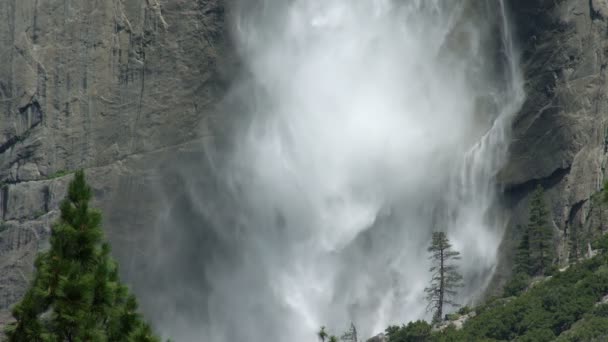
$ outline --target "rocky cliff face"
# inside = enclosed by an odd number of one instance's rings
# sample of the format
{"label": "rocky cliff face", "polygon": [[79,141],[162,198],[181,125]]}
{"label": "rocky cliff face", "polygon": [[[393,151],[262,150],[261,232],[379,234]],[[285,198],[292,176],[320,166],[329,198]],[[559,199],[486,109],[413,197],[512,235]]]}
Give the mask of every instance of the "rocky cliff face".
{"label": "rocky cliff face", "polygon": [[[152,238],[145,232],[164,203],[153,190],[159,183],[166,188],[184,186],[175,178],[167,177],[174,162],[201,157],[200,152],[212,147],[218,130],[218,103],[223,99],[232,68],[226,43],[224,6],[221,0],[112,0],[104,1],[44,0],[0,0],[0,78],[0,304],[0,320],[24,292],[36,253],[45,243],[71,171],[84,167],[93,183],[98,204],[105,212],[107,233],[123,266],[135,287],[149,280],[144,277],[147,257],[155,251],[141,246],[140,241]],[[574,225],[583,225],[589,230],[597,228],[600,213],[590,200],[603,181],[608,142],[606,138],[608,101],[606,83],[608,55],[608,2],[603,0],[510,0],[521,46],[528,98],[514,125],[514,139],[509,163],[500,175],[513,218],[502,249],[506,261],[520,233],[514,227],[525,220],[529,194],[538,183],[548,188],[555,230],[560,238]],[[509,274],[510,264],[504,261],[499,270],[500,274]],[[563,239],[557,242],[562,260],[565,256]],[[157,241],[153,246],[178,242]]]}
{"label": "rocky cliff face", "polygon": [[182,157],[194,149],[199,150],[212,143],[212,127],[217,113],[216,104],[223,96],[226,75],[222,73],[220,56],[224,56],[224,8],[219,0],[110,0],[106,1],[38,0],[0,0],[0,101],[0,299],[0,313],[4,311],[24,293],[36,252],[43,248],[71,171],[85,167],[95,189],[95,198],[105,213],[107,234],[115,246],[115,254],[123,261],[135,259],[130,256],[147,252],[137,248],[141,233],[159,207],[149,184],[158,182],[151,171]]}
{"label": "rocky cliff face", "polygon": [[[511,0],[520,46],[523,52],[522,59],[526,82],[527,99],[513,126],[514,132],[510,161],[499,177],[506,188],[506,199],[513,212],[513,219],[503,246],[503,251],[508,259],[520,234],[515,226],[526,222],[529,194],[540,183],[547,191],[547,200],[550,205],[560,262],[567,262],[567,237],[571,228],[582,226],[588,232],[597,231],[600,226],[598,205],[592,199],[592,195],[598,192],[604,179],[608,142],[607,138],[608,100],[607,92],[608,34],[608,2],[601,0],[574,0],[548,1]],[[499,274],[508,274],[510,266],[505,262],[499,270]]]}

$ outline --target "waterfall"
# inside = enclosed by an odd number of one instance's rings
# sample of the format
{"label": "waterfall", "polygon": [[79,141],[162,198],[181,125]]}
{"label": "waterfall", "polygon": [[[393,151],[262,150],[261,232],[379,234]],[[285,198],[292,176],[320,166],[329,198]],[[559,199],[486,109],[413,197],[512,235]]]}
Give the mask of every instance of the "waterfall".
{"label": "waterfall", "polygon": [[525,97],[523,86],[523,77],[519,69],[519,60],[514,44],[506,7],[503,0],[500,0],[498,6],[499,12],[501,45],[500,50],[503,61],[503,78],[504,86],[495,97],[497,115],[486,133],[465,153],[463,162],[451,184],[451,202],[455,218],[448,229],[457,249],[467,251],[463,256],[465,277],[469,280],[464,292],[469,296],[469,301],[476,295],[481,294],[479,289],[484,289],[491,276],[497,261],[495,251],[502,238],[505,222],[499,217],[488,217],[488,215],[500,215],[495,209],[497,192],[494,175],[503,167],[507,156],[510,134],[511,120],[520,108]]}
{"label": "waterfall", "polygon": [[[220,195],[210,198],[192,188],[187,195],[197,216],[206,218],[201,228],[215,241],[201,248],[201,259],[190,270],[204,278],[205,289],[177,284],[171,290],[190,297],[165,311],[175,314],[163,319],[159,326],[178,340],[231,341],[311,341],[320,325],[345,330],[354,321],[360,336],[371,336],[390,325],[428,317],[423,291],[429,280],[427,248],[433,230],[444,230],[463,255],[461,270],[467,283],[459,299],[464,304],[482,293],[494,270],[504,226],[497,209],[495,176],[505,162],[512,118],[523,101],[522,79],[504,2],[467,0],[297,0],[287,1],[237,1],[232,11],[234,40],[246,72],[236,80],[230,97],[239,104],[239,119],[231,140],[232,151],[218,164],[215,187]],[[189,223],[177,222],[168,213],[162,223],[173,227]],[[186,183],[193,185],[200,174],[188,173]]]}

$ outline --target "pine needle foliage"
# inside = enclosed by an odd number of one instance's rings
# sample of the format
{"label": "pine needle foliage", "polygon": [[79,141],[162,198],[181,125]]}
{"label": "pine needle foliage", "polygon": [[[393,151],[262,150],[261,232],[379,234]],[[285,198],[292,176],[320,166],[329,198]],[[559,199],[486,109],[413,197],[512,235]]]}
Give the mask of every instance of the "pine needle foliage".
{"label": "pine needle foliage", "polygon": [[455,307],[460,306],[453,300],[457,293],[457,289],[462,286],[462,275],[458,272],[456,263],[454,262],[461,259],[459,252],[453,250],[445,232],[434,232],[432,236],[432,242],[428,249],[432,263],[432,267],[428,270],[432,273],[432,279],[429,287],[425,288],[426,297],[428,304],[427,309],[433,312],[433,320],[436,322],[441,321],[443,314],[443,310],[446,305],[450,305]]}
{"label": "pine needle foliage", "polygon": [[329,337],[328,333],[326,331],[326,327],[324,326],[322,326],[317,334],[318,338],[323,342]]}
{"label": "pine needle foliage", "polygon": [[16,322],[8,326],[5,331],[9,342],[57,342],[100,341],[155,342],[159,341],[139,312],[136,299],[119,280],[117,265],[110,255],[110,246],[104,240],[101,225],[101,213],[89,207],[91,196],[91,188],[86,184],[84,171],[78,171],[69,186],[66,199],[61,204],[61,216],[52,228],[50,250],[39,255],[35,263],[36,271],[32,284],[21,302],[14,307],[12,312]]}
{"label": "pine needle foliage", "polygon": [[553,258],[553,231],[548,218],[549,213],[544,200],[544,189],[539,185],[535,191],[530,202],[529,215],[529,224],[528,228],[531,266],[531,271],[533,275],[543,275],[549,269],[552,264]]}
{"label": "pine needle foliage", "polygon": [[530,254],[530,239],[529,234],[528,227],[523,227],[519,226],[519,230],[523,232],[521,240],[516,250],[515,259],[515,274],[523,274],[530,275],[532,272],[532,268]]}
{"label": "pine needle foliage", "polygon": [[[516,251],[514,261],[515,266],[513,271],[517,275],[526,275],[530,276],[543,275],[550,271],[553,261],[554,248],[553,243],[553,229],[549,221],[549,212],[546,206],[544,198],[544,190],[539,184],[532,196],[529,207],[529,220],[527,225],[518,229],[522,232],[522,237]],[[576,233],[569,238],[577,240],[569,243],[575,243],[575,254],[580,253],[579,246],[580,230],[575,227],[571,228],[571,233]]]}
{"label": "pine needle foliage", "polygon": [[570,227],[569,238],[569,259],[570,263],[577,263],[580,259],[584,257],[584,250],[583,229],[582,225],[574,225],[574,224]]}

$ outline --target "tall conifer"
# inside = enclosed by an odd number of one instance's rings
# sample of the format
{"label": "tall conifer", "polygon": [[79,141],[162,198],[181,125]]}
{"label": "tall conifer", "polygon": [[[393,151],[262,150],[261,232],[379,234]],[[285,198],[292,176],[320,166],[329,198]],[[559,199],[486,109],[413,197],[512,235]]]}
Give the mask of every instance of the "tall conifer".
{"label": "tall conifer", "polygon": [[531,262],[530,257],[530,241],[528,227],[523,227],[519,226],[520,230],[523,230],[522,238],[517,248],[515,258],[515,274],[523,274],[530,275],[532,270]]}
{"label": "tall conifer", "polygon": [[528,229],[530,249],[530,254],[532,270],[532,274],[544,274],[552,264],[553,258],[553,230],[548,219],[548,211],[544,199],[544,190],[539,184],[531,199],[529,211],[529,224]]}
{"label": "tall conifer", "polygon": [[456,306],[460,306],[453,300],[457,293],[456,289],[462,286],[462,276],[458,273],[456,264],[453,262],[461,259],[459,252],[453,250],[445,232],[434,232],[432,236],[432,242],[428,249],[431,254],[432,266],[430,269],[432,276],[430,286],[425,289],[428,304],[427,308],[433,312],[433,321],[437,322],[442,320],[444,307],[447,305]]}
{"label": "tall conifer", "polygon": [[582,231],[583,229],[582,225],[576,225],[572,224],[570,227],[569,238],[569,247],[570,251],[569,256],[569,260],[572,264],[578,262],[580,258],[584,256],[584,243],[582,235]]}
{"label": "tall conifer", "polygon": [[9,342],[25,342],[52,341],[56,342],[95,341],[119,341],[150,342],[159,341],[138,312],[136,299],[119,280],[117,264],[111,258],[109,245],[104,241],[101,225],[101,213],[88,207],[92,189],[85,183],[84,171],[78,171],[69,186],[67,196],[61,205],[61,216],[52,228],[50,250],[39,255],[35,263],[36,273],[30,288],[21,302],[12,309],[16,322],[8,326],[6,330]]}

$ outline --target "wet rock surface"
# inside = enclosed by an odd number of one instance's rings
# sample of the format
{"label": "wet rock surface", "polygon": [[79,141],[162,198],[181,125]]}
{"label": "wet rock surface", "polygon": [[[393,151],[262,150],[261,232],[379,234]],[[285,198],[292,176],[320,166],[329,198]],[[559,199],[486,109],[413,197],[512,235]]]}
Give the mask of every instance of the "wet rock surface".
{"label": "wet rock surface", "polygon": [[[114,247],[114,253],[124,265],[123,273],[137,289],[138,279],[126,262],[145,252],[136,249],[141,230],[152,224],[152,212],[158,211],[162,201],[154,200],[153,185],[159,182],[157,168],[213,145],[212,127],[218,116],[217,103],[223,99],[227,81],[221,63],[230,63],[224,58],[225,10],[222,1],[147,0],[71,1],[5,0],[0,4],[0,72],[0,274],[0,324],[8,318],[7,309],[23,295],[32,272],[35,255],[48,241],[51,222],[58,216],[57,208],[73,171],[84,167],[94,188],[96,205],[104,210],[105,230]],[[138,212],[126,214],[136,206]]]}
{"label": "wet rock surface", "polygon": [[[527,208],[531,193],[539,183],[545,188],[551,211],[559,264],[567,261],[567,233],[572,226],[583,226],[589,230],[598,228],[590,220],[593,207],[592,195],[600,190],[604,177],[608,144],[607,134],[608,102],[606,77],[608,60],[607,19],[608,4],[602,0],[534,1],[510,0],[522,55],[522,67],[525,75],[527,99],[513,124],[513,139],[508,163],[499,175],[499,180],[505,187],[505,201],[510,210],[511,221],[501,249],[503,263],[499,267],[497,274],[501,277],[508,276],[511,267],[509,261],[521,233],[516,227],[527,222]],[[493,286],[495,291],[501,286]]]}
{"label": "wet rock surface", "polygon": [[[0,321],[8,318],[7,310],[24,293],[36,253],[44,247],[71,172],[85,167],[95,192],[96,204],[106,213],[105,229],[126,276],[135,288],[145,281],[146,255],[155,251],[140,248],[142,239],[151,239],[146,231],[164,203],[154,188],[180,186],[177,177],[171,178],[170,166],[183,160],[205,157],[200,153],[213,148],[222,118],[217,104],[224,99],[233,71],[227,46],[224,3],[219,0],[112,0],[106,1],[0,0],[0,62],[0,273]],[[528,197],[538,183],[547,188],[556,236],[561,237],[575,223],[594,230],[608,214],[594,205],[591,196],[600,189],[604,176],[608,145],[606,64],[608,60],[608,0],[509,0],[522,52],[522,65],[526,81],[527,100],[513,124],[513,139],[509,162],[499,175],[511,219],[501,250],[503,257],[492,288],[496,290],[510,271],[509,261],[518,236],[517,224],[526,222]],[[566,256],[563,240],[555,239],[562,259]]]}

